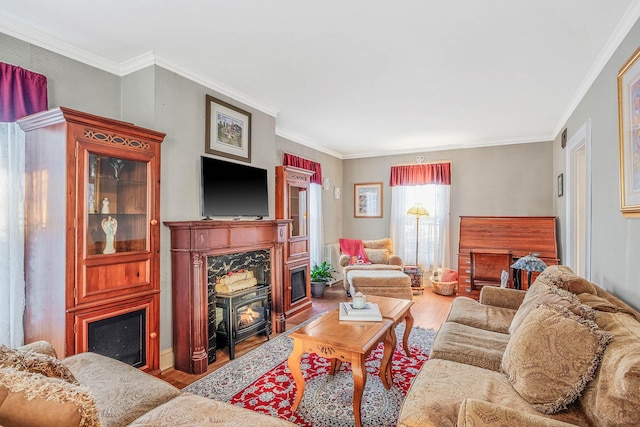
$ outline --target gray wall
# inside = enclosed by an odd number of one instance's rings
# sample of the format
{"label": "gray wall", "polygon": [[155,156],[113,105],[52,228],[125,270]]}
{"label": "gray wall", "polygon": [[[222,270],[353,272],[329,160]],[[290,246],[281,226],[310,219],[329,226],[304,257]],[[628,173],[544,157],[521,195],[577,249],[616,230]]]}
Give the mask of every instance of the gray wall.
{"label": "gray wall", "polygon": [[[623,218],[620,209],[618,127],[617,73],[640,45],[640,21],[636,23],[620,45],[567,122],[568,140],[586,121],[591,120],[591,159],[592,201],[590,209],[592,220],[590,232],[591,236],[591,280],[605,288],[636,308],[640,308],[640,264],[637,257],[640,252],[640,219]],[[554,176],[565,172],[566,151],[561,148],[559,135],[553,143],[554,163]],[[556,201],[555,212],[564,227],[566,214],[564,197]],[[564,243],[565,237],[563,233],[560,240]]]}
{"label": "gray wall", "polygon": [[[388,236],[390,231],[391,191],[389,185],[391,165],[415,164],[417,155],[424,156],[424,163],[450,161],[452,174],[451,203],[451,232],[450,257],[453,268],[457,268],[457,252],[459,237],[459,217],[466,215],[532,215],[553,215],[554,181],[553,177],[552,142],[536,143],[409,154],[371,158],[344,160],[343,165],[343,237],[351,238],[374,239]],[[354,183],[383,182],[383,218],[354,218]]]}

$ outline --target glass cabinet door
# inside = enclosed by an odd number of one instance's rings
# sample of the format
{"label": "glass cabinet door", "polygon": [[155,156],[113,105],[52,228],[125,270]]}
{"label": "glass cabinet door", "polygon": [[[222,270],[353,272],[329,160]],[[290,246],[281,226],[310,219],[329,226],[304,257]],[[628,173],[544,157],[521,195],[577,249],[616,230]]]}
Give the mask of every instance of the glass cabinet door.
{"label": "glass cabinet door", "polygon": [[149,251],[148,223],[149,208],[148,181],[148,162],[113,157],[89,152],[86,173],[86,201],[87,205],[86,242],[87,255],[113,254],[115,253]]}
{"label": "glass cabinet door", "polygon": [[307,189],[293,186],[289,186],[289,218],[293,220],[291,227],[291,237],[306,236],[308,232],[307,229]]}

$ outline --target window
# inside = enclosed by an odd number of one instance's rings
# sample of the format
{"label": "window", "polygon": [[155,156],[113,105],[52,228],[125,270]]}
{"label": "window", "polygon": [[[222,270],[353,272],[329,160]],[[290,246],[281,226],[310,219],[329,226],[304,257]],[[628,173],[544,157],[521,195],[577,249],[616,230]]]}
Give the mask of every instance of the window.
{"label": "window", "polygon": [[[436,268],[448,267],[450,263],[449,251],[450,247],[450,163],[441,164],[398,166],[392,168],[391,186],[392,190],[391,215],[391,226],[390,235],[394,243],[396,254],[402,257],[404,264],[419,264],[427,271],[431,271]],[[407,214],[408,210],[417,203],[421,203],[429,213],[429,217],[418,217]]]}

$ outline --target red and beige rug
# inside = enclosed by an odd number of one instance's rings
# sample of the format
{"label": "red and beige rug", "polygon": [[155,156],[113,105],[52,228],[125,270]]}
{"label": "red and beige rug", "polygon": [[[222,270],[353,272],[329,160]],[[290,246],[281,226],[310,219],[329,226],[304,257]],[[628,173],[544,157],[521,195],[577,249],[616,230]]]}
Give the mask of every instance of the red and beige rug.
{"label": "red and beige rug", "polygon": [[[353,380],[349,363],[344,363],[334,376],[329,375],[330,361],[314,354],[302,356],[301,364],[306,382],[303,400],[297,411],[292,413],[291,406],[295,396],[296,388],[286,360],[292,349],[292,340],[286,333],[274,338],[258,348],[238,358],[207,376],[185,388],[184,391],[219,400],[284,419],[304,427],[338,427],[354,425],[353,410]],[[389,391],[385,389],[379,377],[379,369],[383,351],[382,343],[370,355],[366,361],[367,377],[361,409],[363,426],[387,427],[395,426],[402,402],[413,379],[426,360],[436,332],[415,327],[411,332],[409,341],[412,357],[406,356],[400,342],[395,349],[392,362],[393,386]],[[396,329],[397,337],[403,337],[404,324]]]}

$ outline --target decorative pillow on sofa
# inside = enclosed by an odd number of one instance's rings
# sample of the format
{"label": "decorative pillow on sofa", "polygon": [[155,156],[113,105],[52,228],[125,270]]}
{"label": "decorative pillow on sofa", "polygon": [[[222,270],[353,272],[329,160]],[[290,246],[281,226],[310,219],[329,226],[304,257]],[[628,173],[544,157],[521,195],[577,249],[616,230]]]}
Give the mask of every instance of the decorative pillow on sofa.
{"label": "decorative pillow on sofa", "polygon": [[8,367],[0,369],[0,425],[39,426],[47,425],[68,427],[73,426],[91,427],[100,426],[94,399],[86,387],[76,385],[60,379],[47,377],[41,374],[33,373]]}
{"label": "decorative pillow on sofa", "polygon": [[576,295],[572,293],[554,286],[548,285],[542,282],[536,281],[528,291],[513,318],[509,330],[509,334],[514,334],[521,324],[531,311],[541,303],[556,304],[563,306],[578,315],[588,319],[593,320],[594,316],[593,309],[586,305],[584,305]]}
{"label": "decorative pillow on sofa", "polygon": [[568,291],[576,295],[584,293],[596,294],[597,290],[593,284],[587,280],[577,275],[567,265],[550,265],[536,278],[536,282],[540,281],[540,282],[555,286]]}
{"label": "decorative pillow on sofa", "polygon": [[640,418],[640,324],[635,317],[620,312],[616,313],[596,312],[596,321],[599,326],[606,331],[613,334],[614,338],[608,346],[603,356],[601,365],[595,378],[589,383],[579,399],[582,407],[588,418],[595,425],[620,427],[625,426],[638,426]]}
{"label": "decorative pillow on sofa", "polygon": [[40,353],[18,349],[12,349],[4,345],[0,344],[0,368],[5,367],[12,367],[24,371],[41,374],[47,377],[59,378],[73,384],[78,384],[76,379],[69,369],[56,358]]}
{"label": "decorative pillow on sofa", "polygon": [[541,304],[530,313],[511,337],[503,356],[501,368],[514,389],[540,413],[553,414],[567,408],[579,395],[596,373],[606,347],[614,336],[599,328],[593,321],[585,319],[558,305]]}

